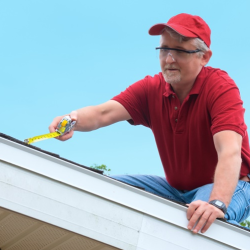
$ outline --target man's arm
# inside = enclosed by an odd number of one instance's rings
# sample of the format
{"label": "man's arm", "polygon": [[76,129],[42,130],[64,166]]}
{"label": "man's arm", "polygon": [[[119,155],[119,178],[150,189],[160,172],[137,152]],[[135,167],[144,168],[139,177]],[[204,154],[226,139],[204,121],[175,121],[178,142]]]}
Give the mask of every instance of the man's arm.
{"label": "man's arm", "polygon": [[[242,136],[234,131],[222,131],[215,134],[213,138],[218,157],[218,161],[215,172],[214,179],[214,185],[210,197],[209,201],[214,200],[219,200],[225,203],[226,206],[228,207],[238,182],[241,165],[241,156]],[[189,221],[188,225],[188,229],[193,230],[194,233],[198,233],[202,229],[203,234],[210,226],[214,222],[216,218],[224,218],[224,213],[219,209],[212,205],[207,202],[201,201],[195,201],[190,204],[187,213],[187,217]],[[193,228],[195,224],[199,219],[199,221],[194,229]]]}
{"label": "man's arm", "polygon": [[210,196],[210,200],[218,199],[221,200],[228,206],[231,200],[233,194],[237,185],[239,178],[242,160],[241,158],[242,136],[234,131],[223,131],[214,135],[214,140],[215,146],[218,156],[218,164],[215,172],[214,181],[214,187]]}
{"label": "man's arm", "polygon": [[[91,131],[102,127],[107,126],[120,121],[127,120],[131,119],[131,117],[127,110],[118,102],[113,100],[107,102],[96,106],[85,107],[75,111],[73,111],[69,114],[72,120],[76,121],[76,125],[75,125],[73,130],[66,134],[57,138],[60,140],[64,141],[71,138],[73,135],[74,131]],[[55,118],[49,127],[50,132],[54,132],[56,129],[58,124],[65,115],[61,116]]]}

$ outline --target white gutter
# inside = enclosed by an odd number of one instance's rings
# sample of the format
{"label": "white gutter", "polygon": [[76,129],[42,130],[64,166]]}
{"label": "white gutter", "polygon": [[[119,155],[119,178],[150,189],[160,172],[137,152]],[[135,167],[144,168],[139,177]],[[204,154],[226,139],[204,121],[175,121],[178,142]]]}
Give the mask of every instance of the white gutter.
{"label": "white gutter", "polygon": [[[150,248],[150,245],[161,244],[158,242],[172,244],[179,249],[200,249],[203,241],[202,249],[210,249],[215,244],[217,248],[212,249],[250,249],[249,240],[250,232],[236,227],[230,224],[217,220],[205,234],[194,235],[187,229],[186,208],[178,204],[96,173],[33,149],[0,137],[0,191],[0,206],[32,217],[103,242],[122,249],[161,249],[160,245],[156,248]],[[96,231],[94,226],[87,226],[83,223],[89,219],[90,215],[94,216],[96,210],[98,220],[103,219],[102,229]],[[102,206],[107,207],[110,211],[103,211],[99,208],[100,198]],[[94,222],[91,218],[89,225]],[[83,217],[83,222],[78,218]],[[126,216],[122,217],[123,211]]]}

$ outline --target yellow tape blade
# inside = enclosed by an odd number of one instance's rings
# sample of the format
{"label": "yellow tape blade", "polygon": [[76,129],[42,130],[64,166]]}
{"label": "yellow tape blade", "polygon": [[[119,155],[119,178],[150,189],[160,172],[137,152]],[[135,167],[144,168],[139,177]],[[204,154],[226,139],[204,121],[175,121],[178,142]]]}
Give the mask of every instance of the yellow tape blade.
{"label": "yellow tape blade", "polygon": [[29,144],[43,140],[52,138],[57,137],[61,135],[59,132],[52,132],[54,133],[50,133],[37,136],[26,139],[23,141],[26,142],[28,144]]}

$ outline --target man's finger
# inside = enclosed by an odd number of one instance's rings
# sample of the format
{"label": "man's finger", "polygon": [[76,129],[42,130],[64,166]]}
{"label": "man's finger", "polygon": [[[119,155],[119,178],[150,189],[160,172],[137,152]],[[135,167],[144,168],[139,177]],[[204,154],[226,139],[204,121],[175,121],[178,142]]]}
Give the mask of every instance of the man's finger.
{"label": "man's finger", "polygon": [[203,228],[202,227],[201,233],[205,233],[207,230],[216,219],[217,218],[216,213],[212,213],[209,217],[206,223]]}
{"label": "man's finger", "polygon": [[74,131],[72,129],[71,131],[61,136],[56,137],[56,139],[61,140],[59,141],[64,141],[70,139],[73,135]]}
{"label": "man's finger", "polygon": [[193,202],[189,204],[186,205],[188,206],[187,213],[187,218],[189,221],[195,211],[200,205],[200,202],[202,201],[196,201],[194,202]]}
{"label": "man's finger", "polygon": [[204,207],[200,206],[200,207],[196,209],[194,213],[192,215],[189,221],[188,225],[188,229],[191,230],[192,230],[197,222],[203,214],[205,210]]}
{"label": "man's finger", "polygon": [[58,116],[60,117],[56,117],[52,122],[49,127],[49,130],[51,133],[56,131],[57,126],[63,117],[64,116]]}
{"label": "man's finger", "polygon": [[199,220],[197,224],[193,230],[194,233],[198,233],[207,223],[209,219],[211,216],[211,212],[209,211],[203,211],[205,212],[201,215]]}
{"label": "man's finger", "polygon": [[224,213],[219,209],[211,205],[213,210],[212,214],[210,216],[207,221],[207,222],[203,228],[201,232],[204,233],[207,231],[207,230],[216,219],[217,218],[224,218]]}

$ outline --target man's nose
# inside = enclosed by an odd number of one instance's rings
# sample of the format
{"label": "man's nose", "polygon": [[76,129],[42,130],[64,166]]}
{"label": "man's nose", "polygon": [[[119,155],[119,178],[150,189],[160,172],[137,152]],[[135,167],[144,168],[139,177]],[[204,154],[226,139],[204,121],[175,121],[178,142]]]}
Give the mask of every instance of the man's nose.
{"label": "man's nose", "polygon": [[165,59],[167,63],[169,63],[176,62],[176,61],[173,56],[171,52],[169,52],[166,57],[166,59]]}

